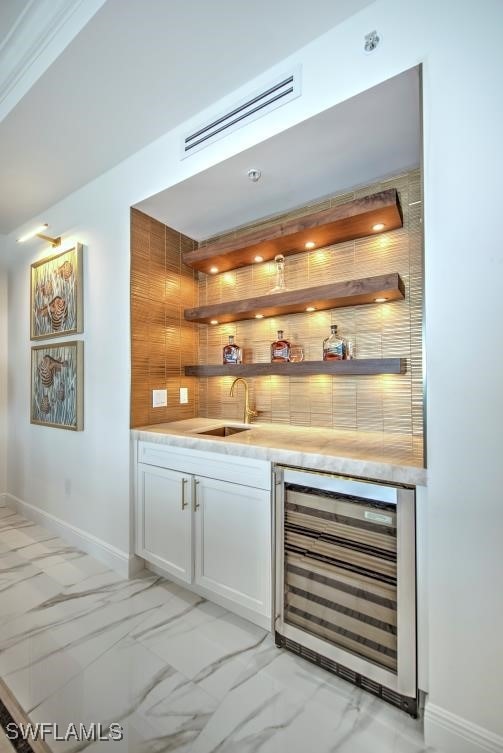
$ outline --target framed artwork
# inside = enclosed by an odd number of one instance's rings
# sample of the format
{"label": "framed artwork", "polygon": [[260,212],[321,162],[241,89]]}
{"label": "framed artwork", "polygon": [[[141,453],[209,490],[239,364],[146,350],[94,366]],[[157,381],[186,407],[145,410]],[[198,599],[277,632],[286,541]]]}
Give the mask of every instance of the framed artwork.
{"label": "framed artwork", "polygon": [[71,341],[58,344],[32,346],[31,355],[31,423],[78,431],[83,430],[83,341]]}
{"label": "framed artwork", "polygon": [[82,244],[77,245],[63,252],[37,262],[31,265],[31,293],[30,300],[31,340],[44,339],[83,332],[83,284],[82,261]]}

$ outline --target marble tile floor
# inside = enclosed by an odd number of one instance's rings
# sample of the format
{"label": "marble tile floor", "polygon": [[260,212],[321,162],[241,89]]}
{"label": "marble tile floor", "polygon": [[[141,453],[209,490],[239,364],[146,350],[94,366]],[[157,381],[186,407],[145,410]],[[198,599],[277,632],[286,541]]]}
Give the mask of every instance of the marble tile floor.
{"label": "marble tile floor", "polygon": [[99,753],[103,751],[138,753],[312,753],[427,753],[420,722],[355,687],[285,651],[277,649],[269,633],[177,585],[146,571],[135,579],[127,580],[36,524],[27,521],[7,507],[0,507],[0,675],[32,722],[53,722],[63,731],[71,724],[101,722],[106,730],[113,721],[124,728],[123,741],[84,742],[47,740],[52,751]]}

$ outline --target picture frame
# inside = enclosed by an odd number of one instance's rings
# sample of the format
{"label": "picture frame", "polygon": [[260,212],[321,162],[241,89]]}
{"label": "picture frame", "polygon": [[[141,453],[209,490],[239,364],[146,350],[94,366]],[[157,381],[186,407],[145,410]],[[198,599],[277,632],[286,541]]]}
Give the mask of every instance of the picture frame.
{"label": "picture frame", "polygon": [[31,264],[30,297],[30,340],[47,339],[83,333],[83,246],[77,242],[73,247]]}
{"label": "picture frame", "polygon": [[31,423],[46,426],[76,431],[83,431],[83,382],[84,344],[81,340],[32,346],[31,351]]}

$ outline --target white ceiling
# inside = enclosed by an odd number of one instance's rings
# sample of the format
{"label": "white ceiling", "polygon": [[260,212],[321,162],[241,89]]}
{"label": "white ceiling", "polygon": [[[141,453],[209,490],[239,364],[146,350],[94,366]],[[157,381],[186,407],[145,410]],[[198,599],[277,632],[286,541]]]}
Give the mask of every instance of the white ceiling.
{"label": "white ceiling", "polygon": [[[380,178],[394,175],[420,164],[419,69],[412,69],[213,167],[138,204],[139,209],[195,239],[200,240],[269,215],[282,212],[310,202],[318,198],[368,184]],[[252,166],[262,170],[262,179],[256,183],[251,183],[246,174]]]}
{"label": "white ceiling", "polygon": [[[255,0],[251,3],[239,0],[107,0],[0,123],[0,231],[5,234],[234,89],[243,84],[374,0]],[[22,13],[25,0],[0,0],[0,22],[14,24],[16,7]],[[58,0],[58,4],[79,12],[86,5],[94,11],[104,0]],[[48,0],[30,0],[30,11],[39,9]]]}
{"label": "white ceiling", "polygon": [[22,15],[31,0],[1,0],[0,5],[0,47],[17,21]]}

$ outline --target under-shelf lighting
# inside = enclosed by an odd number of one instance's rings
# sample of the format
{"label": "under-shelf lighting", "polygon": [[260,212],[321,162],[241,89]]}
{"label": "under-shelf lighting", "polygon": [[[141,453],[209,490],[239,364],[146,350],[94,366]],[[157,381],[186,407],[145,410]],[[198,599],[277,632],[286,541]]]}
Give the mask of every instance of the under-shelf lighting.
{"label": "under-shelf lighting", "polygon": [[387,301],[387,298],[385,297],[379,297],[374,299],[374,302],[378,303],[382,303]]}
{"label": "under-shelf lighting", "polygon": [[51,237],[44,234],[44,232],[47,228],[49,224],[45,223],[41,225],[33,229],[33,230],[17,239],[17,243],[22,243],[35,237],[37,237],[50,243],[54,247],[58,247],[61,243],[61,237]]}
{"label": "under-shelf lighting", "polygon": [[313,312],[317,309],[315,307],[311,306],[310,306],[306,308],[306,312]]}
{"label": "under-shelf lighting", "polygon": [[263,315],[259,313],[260,314],[256,314],[255,317],[257,319],[261,319],[265,316]]}
{"label": "under-shelf lighting", "polygon": [[216,275],[218,271],[218,267],[210,267],[210,275]]}
{"label": "under-shelf lighting", "polygon": [[305,244],[305,248],[308,250],[315,248],[316,244],[314,241],[307,241]]}
{"label": "under-shelf lighting", "polygon": [[258,255],[254,257],[254,262],[257,263],[263,262],[263,256]]}
{"label": "under-shelf lighting", "polygon": [[372,226],[372,230],[375,232],[380,232],[380,231],[384,230],[385,226],[383,223],[377,223]]}
{"label": "under-shelf lighting", "polygon": [[218,325],[219,321],[215,319],[211,319],[213,320],[210,320],[210,324],[214,325]]}

